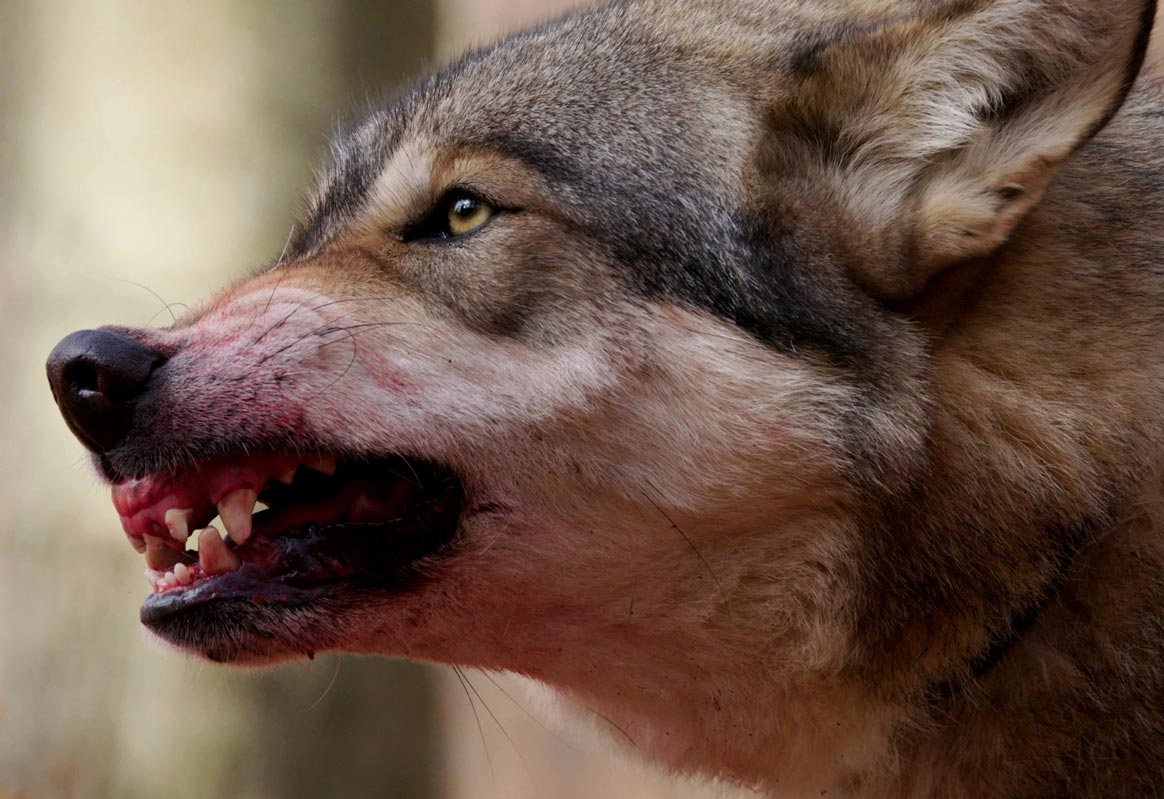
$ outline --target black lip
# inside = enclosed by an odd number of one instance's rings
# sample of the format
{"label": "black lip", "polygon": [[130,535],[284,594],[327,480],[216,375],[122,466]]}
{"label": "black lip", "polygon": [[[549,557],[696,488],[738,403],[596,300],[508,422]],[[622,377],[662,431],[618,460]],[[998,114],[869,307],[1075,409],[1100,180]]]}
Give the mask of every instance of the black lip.
{"label": "black lip", "polygon": [[261,606],[274,605],[290,608],[301,606],[317,599],[329,589],[326,585],[307,587],[276,583],[236,572],[220,576],[183,591],[173,591],[162,594],[151,594],[142,605],[140,613],[141,622],[165,637],[165,628],[179,618],[209,606],[226,603],[236,603]]}

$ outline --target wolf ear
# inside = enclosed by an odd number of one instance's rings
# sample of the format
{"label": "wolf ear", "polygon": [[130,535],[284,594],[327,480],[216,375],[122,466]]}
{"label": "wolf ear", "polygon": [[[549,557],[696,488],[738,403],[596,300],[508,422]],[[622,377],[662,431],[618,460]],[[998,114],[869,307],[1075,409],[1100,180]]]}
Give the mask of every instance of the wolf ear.
{"label": "wolf ear", "polygon": [[946,265],[988,254],[1004,242],[1024,215],[1035,206],[1061,163],[1105,125],[1122,104],[1142,64],[1157,0],[950,0],[925,3],[908,0],[909,11],[884,22],[840,30],[834,39],[814,42],[796,57],[793,67],[803,82],[794,106],[807,117],[798,124],[839,132],[829,147],[841,161],[840,194],[863,225],[873,224],[879,238],[896,237],[905,256],[869,264],[866,287],[888,299],[908,299]]}

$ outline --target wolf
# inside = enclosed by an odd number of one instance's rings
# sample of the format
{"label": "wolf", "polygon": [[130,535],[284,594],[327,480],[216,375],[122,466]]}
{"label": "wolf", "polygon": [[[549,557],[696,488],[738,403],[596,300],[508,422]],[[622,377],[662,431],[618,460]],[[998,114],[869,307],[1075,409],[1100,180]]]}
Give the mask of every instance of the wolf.
{"label": "wolf", "polygon": [[378,110],[340,139],[283,257],[208,299],[165,330],[109,326],[66,336],[47,361],[54,400],[109,485],[128,540],[145,558],[152,590],[140,618],[158,637],[215,662],[263,665],[327,650],[369,653],[516,673],[551,691],[555,704],[675,772],[710,775],[777,797],[1141,797],[1159,794],[1164,781],[1164,164],[1162,77],[1147,56],[1154,0],[628,0],[585,9],[467,55]]}

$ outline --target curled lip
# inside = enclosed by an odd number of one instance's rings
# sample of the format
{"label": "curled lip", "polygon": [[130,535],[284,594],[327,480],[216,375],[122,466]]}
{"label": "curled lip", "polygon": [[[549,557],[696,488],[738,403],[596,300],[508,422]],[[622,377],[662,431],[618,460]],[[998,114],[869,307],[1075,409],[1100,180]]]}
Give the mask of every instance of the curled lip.
{"label": "curled lip", "polygon": [[[346,581],[388,586],[401,584],[416,571],[412,564],[439,551],[455,536],[464,503],[462,484],[451,470],[432,463],[392,455],[369,459],[326,454],[257,453],[217,458],[187,469],[118,483],[112,496],[130,543],[147,558],[147,576],[154,590],[142,609],[142,620],[149,625],[163,624],[180,613],[218,602],[243,601],[259,605],[292,607],[318,598],[326,587]],[[227,535],[224,539],[210,522],[217,511]],[[187,549],[187,542],[198,541],[198,553]]]}

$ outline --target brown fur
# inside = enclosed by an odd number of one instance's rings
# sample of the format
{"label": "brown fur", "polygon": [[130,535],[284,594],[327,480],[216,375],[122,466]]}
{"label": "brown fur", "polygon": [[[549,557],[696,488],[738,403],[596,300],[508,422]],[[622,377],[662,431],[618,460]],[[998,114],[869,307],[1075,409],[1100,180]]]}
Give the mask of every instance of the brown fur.
{"label": "brown fur", "polygon": [[[1134,2],[1004,0],[666,3],[642,0],[585,12],[470,58],[356,130],[340,148],[286,262],[221,294],[168,330],[132,332],[170,359],[157,408],[108,459],[128,472],[172,467],[150,459],[176,439],[194,454],[287,444],[286,433],[253,407],[293,407],[301,418],[295,446],[343,452],[404,452],[455,465],[475,493],[505,498],[513,515],[467,521],[454,548],[424,566],[427,583],[411,591],[342,592],[295,614],[223,619],[197,616],[158,633],[215,660],[270,661],[319,647],[374,652],[518,672],[554,687],[651,757],[682,771],[714,774],[782,796],[939,797],[1155,796],[1164,782],[1164,314],[1163,75],[1151,61],[1136,83],[1154,4]],[[442,247],[413,243],[402,233],[452,186],[471,186],[506,209],[487,229]],[[348,350],[317,340],[340,324],[376,327]],[[245,331],[270,324],[273,335],[252,343]]]}

